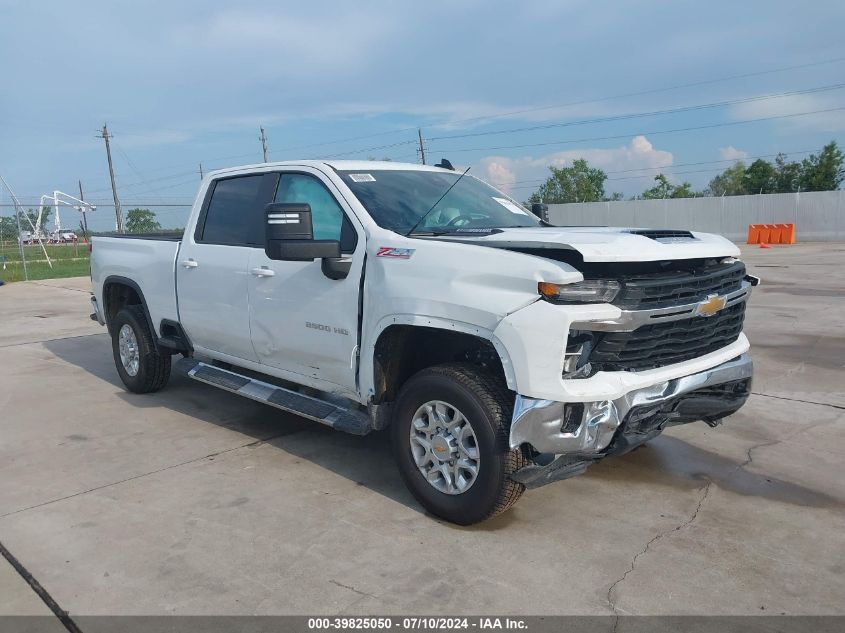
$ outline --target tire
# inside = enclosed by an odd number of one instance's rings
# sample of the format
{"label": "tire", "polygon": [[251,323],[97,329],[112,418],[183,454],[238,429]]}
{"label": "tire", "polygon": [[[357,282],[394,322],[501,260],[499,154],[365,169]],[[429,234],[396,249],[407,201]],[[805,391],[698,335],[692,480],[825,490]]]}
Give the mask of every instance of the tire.
{"label": "tire", "polygon": [[[417,501],[433,514],[456,524],[469,525],[483,521],[504,512],[515,504],[525,490],[524,486],[510,479],[511,474],[529,463],[522,449],[512,450],[507,446],[513,405],[513,395],[500,380],[475,365],[459,363],[450,363],[422,370],[407,381],[398,394],[391,426],[391,441],[394,457],[403,480]],[[431,435],[432,420],[459,419],[451,413],[450,407],[458,412],[471,428],[471,433],[458,429],[455,436],[437,439],[437,434]],[[475,464],[476,474],[464,469],[460,475],[450,474],[448,478],[438,472],[438,467],[453,468],[461,463]],[[422,473],[418,461],[428,462],[428,477]],[[434,460],[437,455],[455,456],[448,462]],[[471,483],[462,491],[459,484],[471,478]],[[422,438],[423,447],[413,438]],[[470,458],[471,454],[478,455],[477,461]],[[427,451],[425,444],[434,448]],[[438,433],[447,433],[444,427]]]}
{"label": "tire", "polygon": [[[149,393],[157,391],[164,387],[169,380],[171,369],[171,354],[161,352],[155,343],[142,307],[138,305],[129,305],[119,310],[111,326],[113,355],[118,374],[128,390],[135,393]],[[129,354],[129,358],[134,358],[137,362],[124,363],[121,356],[121,335],[125,327],[129,328],[134,339],[135,355]]]}

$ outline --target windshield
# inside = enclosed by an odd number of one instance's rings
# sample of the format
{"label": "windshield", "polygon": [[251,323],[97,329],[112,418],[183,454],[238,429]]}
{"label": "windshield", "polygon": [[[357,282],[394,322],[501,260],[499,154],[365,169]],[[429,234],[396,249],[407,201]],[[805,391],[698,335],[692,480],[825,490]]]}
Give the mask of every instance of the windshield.
{"label": "windshield", "polygon": [[[379,226],[405,235],[419,222],[413,233],[441,233],[497,228],[538,226],[539,222],[530,212],[495,189],[468,174],[455,184],[461,174],[449,171],[397,170],[372,170],[368,171],[337,171]],[[438,202],[440,197],[453,185],[452,189]]]}

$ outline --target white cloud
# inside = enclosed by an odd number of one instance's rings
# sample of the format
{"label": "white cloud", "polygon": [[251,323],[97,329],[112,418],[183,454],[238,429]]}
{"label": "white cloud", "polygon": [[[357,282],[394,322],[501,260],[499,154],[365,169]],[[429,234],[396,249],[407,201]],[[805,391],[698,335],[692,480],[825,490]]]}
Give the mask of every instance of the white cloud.
{"label": "white cloud", "polygon": [[627,145],[610,149],[590,148],[563,151],[544,156],[512,158],[500,156],[491,156],[481,159],[480,174],[482,178],[518,198],[524,198],[547,177],[549,166],[562,167],[571,165],[574,160],[584,158],[593,166],[608,172],[609,178],[630,176],[632,180],[620,181],[626,184],[616,184],[610,179],[605,186],[607,192],[634,187],[640,189],[642,184],[650,185],[656,173],[661,169],[668,172],[674,160],[673,154],[668,151],[656,149],[644,135],[634,137]]}
{"label": "white cloud", "polygon": [[484,167],[482,178],[493,184],[504,191],[510,192],[517,179],[516,174],[509,164],[514,162],[510,159],[502,157],[491,157],[481,160]]}
{"label": "white cloud", "polygon": [[724,160],[742,160],[746,159],[750,155],[746,151],[738,149],[732,146],[728,146],[719,148],[720,157]]}

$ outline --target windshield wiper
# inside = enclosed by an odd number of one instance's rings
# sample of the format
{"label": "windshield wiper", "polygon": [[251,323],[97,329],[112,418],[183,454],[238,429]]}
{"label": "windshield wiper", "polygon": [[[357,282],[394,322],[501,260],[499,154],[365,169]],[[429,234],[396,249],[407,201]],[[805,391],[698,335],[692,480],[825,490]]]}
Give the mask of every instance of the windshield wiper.
{"label": "windshield wiper", "polygon": [[419,219],[405,235],[407,237],[411,235],[414,231],[423,221],[437,206],[450,191],[466,174],[471,169],[468,166],[465,171],[455,180],[425,214],[420,217]]}

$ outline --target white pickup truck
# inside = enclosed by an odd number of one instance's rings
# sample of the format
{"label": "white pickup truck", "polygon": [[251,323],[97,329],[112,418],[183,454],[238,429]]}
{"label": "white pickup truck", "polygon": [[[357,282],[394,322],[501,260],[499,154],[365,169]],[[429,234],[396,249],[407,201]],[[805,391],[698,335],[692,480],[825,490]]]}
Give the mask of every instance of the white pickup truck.
{"label": "white pickup truck", "polygon": [[435,167],[386,162],[304,161],[261,164],[218,171],[205,176],[182,237],[119,235],[92,238],[93,319],[109,327],[117,371],[129,390],[141,393],[157,391],[167,383],[174,353],[190,359],[189,377],[356,435],[387,428],[400,474],[418,501],[433,514],[459,524],[476,523],[510,508],[526,489],[582,473],[594,461],[631,450],[671,426],[701,420],[712,426],[744,405],[750,390],[752,366],[742,328],[746,302],[757,279],[747,275],[736,246],[720,236],[682,231],[548,225],[505,194],[445,162]]}

